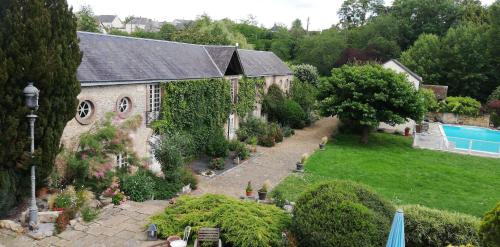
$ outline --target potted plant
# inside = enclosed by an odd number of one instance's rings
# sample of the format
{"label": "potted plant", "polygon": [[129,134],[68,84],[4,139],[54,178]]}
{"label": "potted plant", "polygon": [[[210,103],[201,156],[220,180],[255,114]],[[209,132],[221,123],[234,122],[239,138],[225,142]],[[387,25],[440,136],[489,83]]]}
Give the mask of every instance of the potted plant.
{"label": "potted plant", "polygon": [[326,136],[324,136],[321,140],[320,144],[319,145],[320,150],[325,150],[325,145],[326,145],[328,141],[328,137]]}
{"label": "potted plant", "polygon": [[408,127],[406,127],[405,130],[404,134],[405,136],[409,136],[410,134],[410,130],[412,130]]}
{"label": "potted plant", "polygon": [[266,199],[269,187],[269,183],[267,180],[263,185],[258,191],[259,200],[264,200]]}
{"label": "potted plant", "polygon": [[304,165],[307,159],[308,159],[308,155],[309,154],[305,153],[301,156],[301,160],[298,162],[297,162],[296,166],[296,170],[301,172],[302,170],[303,172],[304,166]]}
{"label": "potted plant", "polygon": [[253,187],[252,189],[251,181],[248,181],[248,183],[246,189],[246,196],[248,197],[252,196],[253,192]]}

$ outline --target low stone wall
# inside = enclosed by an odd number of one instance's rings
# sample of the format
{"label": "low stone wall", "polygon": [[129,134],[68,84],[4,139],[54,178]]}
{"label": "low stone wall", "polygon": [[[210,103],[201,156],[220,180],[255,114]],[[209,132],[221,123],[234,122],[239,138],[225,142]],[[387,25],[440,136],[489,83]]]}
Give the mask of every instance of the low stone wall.
{"label": "low stone wall", "polygon": [[437,119],[439,121],[446,124],[453,124],[468,125],[475,126],[484,127],[488,128],[490,124],[490,115],[488,114],[476,117],[472,117],[450,113],[430,113],[427,115],[431,118]]}

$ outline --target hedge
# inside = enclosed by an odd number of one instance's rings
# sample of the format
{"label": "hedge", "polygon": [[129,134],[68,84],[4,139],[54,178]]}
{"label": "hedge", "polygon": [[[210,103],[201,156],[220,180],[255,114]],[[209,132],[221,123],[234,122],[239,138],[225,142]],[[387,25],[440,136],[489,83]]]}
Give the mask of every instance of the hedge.
{"label": "hedge", "polygon": [[430,247],[434,246],[461,245],[471,244],[478,247],[479,239],[478,232],[479,220],[472,216],[464,214],[450,212],[442,210],[433,209],[418,205],[407,205],[403,207],[405,219],[405,230],[406,244],[409,246],[422,246]]}
{"label": "hedge", "polygon": [[481,242],[484,247],[489,247],[500,246],[500,201],[492,210],[486,213],[481,222],[479,232]]}
{"label": "hedge", "polygon": [[258,204],[254,202],[237,200],[223,195],[206,195],[201,197],[183,196],[179,198],[173,206],[167,207],[163,213],[152,216],[150,222],[157,225],[159,236],[165,238],[172,235],[181,235],[186,226],[192,226],[192,241],[195,238],[198,230],[203,227],[216,227],[221,229],[221,238],[225,246],[242,247],[270,247],[281,246],[282,242],[282,232],[288,227],[290,219],[287,213],[273,205]]}

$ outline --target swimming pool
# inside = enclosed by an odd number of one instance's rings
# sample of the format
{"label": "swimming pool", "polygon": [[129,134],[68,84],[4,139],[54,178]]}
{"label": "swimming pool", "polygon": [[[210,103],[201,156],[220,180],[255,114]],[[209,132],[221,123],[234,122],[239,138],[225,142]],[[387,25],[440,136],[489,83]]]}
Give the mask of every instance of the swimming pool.
{"label": "swimming pool", "polygon": [[466,126],[447,125],[443,125],[443,129],[447,138],[449,142],[455,143],[455,148],[467,150],[471,149],[473,151],[493,153],[500,153],[500,131],[493,130],[485,128]]}

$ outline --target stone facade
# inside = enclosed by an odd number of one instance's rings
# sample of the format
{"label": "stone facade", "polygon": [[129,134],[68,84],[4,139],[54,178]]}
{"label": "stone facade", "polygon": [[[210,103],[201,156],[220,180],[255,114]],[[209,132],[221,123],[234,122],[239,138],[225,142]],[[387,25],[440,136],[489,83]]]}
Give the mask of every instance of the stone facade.
{"label": "stone facade", "polygon": [[488,114],[476,117],[472,117],[450,113],[434,113],[436,114],[432,114],[432,117],[437,119],[443,123],[448,124],[455,124],[466,125],[483,127],[488,128],[490,125],[490,115]]}
{"label": "stone facade", "polygon": [[151,129],[146,126],[145,116],[148,109],[148,91],[147,84],[131,84],[129,85],[118,85],[102,86],[82,87],[81,93],[77,96],[79,101],[88,101],[92,103],[93,112],[85,123],[76,117],[68,122],[64,130],[61,140],[62,144],[67,148],[72,149],[76,148],[78,144],[78,137],[82,134],[96,127],[100,120],[104,119],[105,115],[109,112],[113,112],[117,113],[117,106],[121,98],[126,97],[130,99],[131,109],[125,114],[117,114],[116,118],[119,122],[136,115],[142,116],[142,122],[139,128],[130,134],[130,136],[133,142],[133,146],[139,157],[149,157],[149,148],[147,144],[153,132]]}

